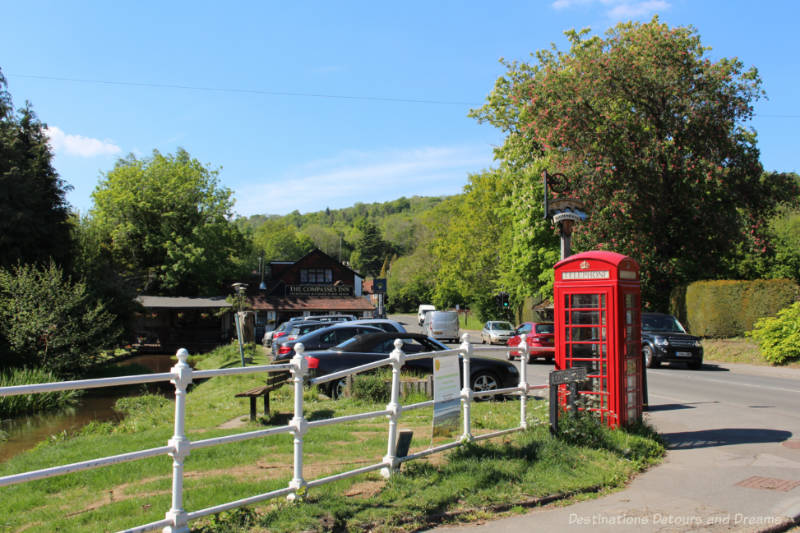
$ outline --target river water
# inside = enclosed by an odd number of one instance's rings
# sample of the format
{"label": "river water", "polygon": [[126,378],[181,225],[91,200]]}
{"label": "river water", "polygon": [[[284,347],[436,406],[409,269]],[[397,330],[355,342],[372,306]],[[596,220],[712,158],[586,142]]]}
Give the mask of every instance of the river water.
{"label": "river water", "polygon": [[[0,421],[0,428],[8,434],[8,440],[0,443],[0,462],[4,462],[15,455],[33,447],[38,443],[62,432],[70,433],[93,421],[103,422],[119,420],[120,416],[113,408],[114,403],[121,397],[141,394],[143,388],[139,386],[111,389],[96,389],[89,391],[82,397],[79,405],[60,411],[37,414]],[[178,361],[171,355],[141,355],[119,362],[119,366],[136,364],[146,367],[155,373],[167,372]]]}

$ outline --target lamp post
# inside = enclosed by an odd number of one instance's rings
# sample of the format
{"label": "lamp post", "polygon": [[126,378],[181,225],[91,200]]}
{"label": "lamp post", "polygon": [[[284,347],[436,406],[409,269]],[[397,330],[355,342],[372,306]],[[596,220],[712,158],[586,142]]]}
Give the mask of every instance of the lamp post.
{"label": "lamp post", "polygon": [[247,284],[239,282],[232,284],[232,286],[236,294],[235,298],[237,309],[235,316],[235,323],[239,347],[241,361],[242,367],[246,366],[243,348],[243,341],[242,322],[244,313],[243,310],[245,294]]}
{"label": "lamp post", "polygon": [[587,214],[583,211],[584,205],[580,199],[573,197],[557,197],[550,200],[549,193],[550,189],[556,193],[564,193],[567,188],[567,177],[561,173],[549,174],[545,169],[543,173],[544,191],[544,220],[551,220],[558,225],[561,242],[560,259],[562,260],[571,255],[571,237],[575,223],[586,220]]}

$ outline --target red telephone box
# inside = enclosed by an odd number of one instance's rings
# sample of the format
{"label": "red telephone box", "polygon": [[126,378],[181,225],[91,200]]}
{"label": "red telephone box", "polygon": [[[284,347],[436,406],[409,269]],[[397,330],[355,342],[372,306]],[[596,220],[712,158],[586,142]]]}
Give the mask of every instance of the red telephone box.
{"label": "red telephone box", "polygon": [[604,423],[616,427],[640,419],[642,411],[642,375],[639,266],[632,258],[614,252],[592,251],[571,256],[555,264],[554,301],[556,369],[563,370],[580,366],[587,366],[588,385],[578,392],[585,409],[595,412]]}

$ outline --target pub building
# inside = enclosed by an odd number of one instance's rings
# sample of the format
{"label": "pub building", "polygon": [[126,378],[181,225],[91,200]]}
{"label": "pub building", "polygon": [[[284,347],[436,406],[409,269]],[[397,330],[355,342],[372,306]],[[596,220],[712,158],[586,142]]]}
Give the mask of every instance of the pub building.
{"label": "pub building", "polygon": [[249,296],[251,306],[255,314],[255,339],[260,339],[265,331],[269,331],[290,318],[297,316],[305,316],[329,314],[346,314],[353,315],[357,318],[372,318],[375,307],[364,294],[361,275],[316,248],[302,258],[294,262],[274,261],[269,263],[269,273],[263,290],[250,291]]}

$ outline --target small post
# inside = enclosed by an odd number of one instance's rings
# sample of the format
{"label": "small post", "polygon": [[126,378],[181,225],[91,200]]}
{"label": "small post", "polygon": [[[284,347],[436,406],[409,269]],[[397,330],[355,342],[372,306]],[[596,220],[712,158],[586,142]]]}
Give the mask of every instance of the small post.
{"label": "small post", "polygon": [[554,384],[551,378],[549,385],[549,407],[550,429],[551,434],[556,435],[558,434],[558,392],[559,384]]}
{"label": "small post", "polygon": [[463,412],[463,433],[461,437],[462,442],[468,442],[472,441],[474,437],[471,433],[471,403],[473,399],[473,392],[470,385],[470,358],[473,352],[473,348],[469,340],[469,335],[465,332],[461,338],[462,342],[459,348],[461,352],[463,364],[463,384],[461,392],[461,396]]}
{"label": "small post", "polygon": [[392,367],[392,377],[391,398],[387,408],[391,412],[388,416],[389,422],[387,453],[383,460],[384,466],[381,470],[381,475],[386,479],[390,478],[394,470],[396,470],[399,464],[396,457],[397,445],[398,422],[402,407],[399,402],[400,386],[400,372],[405,360],[405,355],[401,349],[403,342],[399,339],[395,339],[394,343],[395,349],[391,352],[390,356]]}
{"label": "small post", "polygon": [[301,342],[293,346],[296,353],[291,361],[294,387],[294,415],[289,424],[292,428],[294,449],[293,477],[288,486],[295,491],[287,496],[287,500],[293,501],[305,492],[306,483],[303,477],[303,437],[309,427],[304,417],[303,406],[304,378],[308,370],[308,363],[304,355],[304,346]]}
{"label": "small post", "polygon": [[528,428],[527,417],[527,394],[528,390],[527,375],[527,366],[529,359],[529,347],[527,344],[527,334],[521,334],[519,347],[523,347],[519,357],[520,364],[520,384],[519,382],[521,404],[520,407],[520,426],[523,430]]}
{"label": "small post", "polygon": [[183,507],[182,493],[183,489],[183,469],[185,457],[189,456],[190,448],[190,442],[185,435],[186,389],[192,381],[192,369],[187,363],[189,352],[184,348],[177,350],[178,363],[169,370],[173,376],[170,381],[175,385],[175,407],[174,434],[167,444],[173,449],[169,454],[173,459],[173,475],[171,508],[166,514],[166,518],[172,520],[172,525],[162,529],[163,533],[188,533],[189,529],[187,525],[187,514]]}

